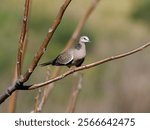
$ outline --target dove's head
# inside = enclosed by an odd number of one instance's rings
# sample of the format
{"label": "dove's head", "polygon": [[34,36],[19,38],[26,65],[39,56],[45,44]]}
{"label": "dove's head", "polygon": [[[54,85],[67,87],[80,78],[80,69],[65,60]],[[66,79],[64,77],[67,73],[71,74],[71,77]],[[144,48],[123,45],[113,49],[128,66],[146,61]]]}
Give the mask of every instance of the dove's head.
{"label": "dove's head", "polygon": [[89,38],[86,36],[81,36],[80,39],[80,41],[78,42],[82,43],[86,43],[90,42]]}

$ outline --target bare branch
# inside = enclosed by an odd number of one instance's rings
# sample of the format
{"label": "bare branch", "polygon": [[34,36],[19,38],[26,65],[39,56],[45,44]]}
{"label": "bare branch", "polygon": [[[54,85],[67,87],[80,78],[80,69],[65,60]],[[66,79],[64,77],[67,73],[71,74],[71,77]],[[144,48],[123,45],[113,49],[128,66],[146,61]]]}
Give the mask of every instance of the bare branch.
{"label": "bare branch", "polygon": [[[47,85],[44,89],[43,94],[41,97],[41,99],[40,99],[38,104],[36,108],[37,108],[36,111],[34,109],[34,112],[38,112],[42,112],[44,106],[49,94],[53,88],[54,86],[53,82],[52,84]],[[47,73],[46,80],[48,80],[50,76],[50,70],[48,66]]]}
{"label": "bare branch", "polygon": [[[16,106],[17,95],[17,91],[16,91],[10,96],[8,106],[8,112],[10,113],[15,112]],[[13,77],[13,82],[12,80],[13,84],[16,82],[17,78],[17,64],[16,64]]]}
{"label": "bare branch", "polygon": [[24,49],[26,45],[24,44],[28,44],[27,43],[25,39],[27,38],[27,34],[28,22],[29,12],[31,1],[32,0],[26,0],[25,2],[25,6],[23,19],[21,33],[19,41],[18,53],[17,58],[17,64],[16,62],[17,66],[17,77],[19,78],[21,74],[22,66],[24,51],[26,49]]}
{"label": "bare branch", "polygon": [[73,45],[80,34],[81,31],[83,27],[87,21],[87,20],[98,4],[98,2],[101,0],[93,0],[90,5],[87,9],[84,15],[81,19],[76,28],[72,36],[68,42],[66,47],[65,47],[64,51],[71,47]]}
{"label": "bare branch", "polygon": [[44,53],[46,50],[47,46],[53,35],[53,34],[60,23],[64,14],[65,11],[68,6],[72,0],[65,0],[64,4],[61,6],[55,21],[54,22],[51,28],[49,28],[47,35],[42,44],[40,48],[34,58],[30,66],[25,74],[21,80],[21,82],[26,82],[29,78],[30,76],[33,72],[39,61],[41,57]]}
{"label": "bare branch", "polygon": [[39,87],[38,92],[35,98],[34,110],[31,112],[39,112],[38,107],[41,97],[41,89]]}
{"label": "bare branch", "polygon": [[53,82],[52,84],[50,84],[45,88],[47,89],[44,89],[43,97],[42,97],[41,101],[38,106],[38,112],[42,112],[44,106],[50,92],[53,92],[51,91],[54,86]]}
{"label": "bare branch", "polygon": [[76,78],[78,78],[77,81],[75,77],[75,83],[73,84],[72,91],[71,95],[69,99],[70,99],[68,104],[66,112],[70,113],[75,112],[75,109],[77,101],[81,88],[82,88],[83,74],[80,73],[78,77]]}
{"label": "bare branch", "polygon": [[[19,90],[28,90],[26,89],[30,86],[26,86],[22,84],[27,81],[31,75],[37,65],[39,60],[40,60],[41,57],[44,53],[47,47],[47,46],[53,35],[53,34],[61,21],[65,11],[68,6],[72,0],[65,0],[64,4],[61,6],[55,21],[54,22],[54,23],[50,29],[49,30],[46,37],[43,42],[39,50],[35,56],[30,66],[24,75],[18,78],[18,75],[17,78],[14,84],[7,88],[6,92],[4,92],[4,93],[0,95],[0,104],[6,100],[14,91]],[[18,50],[19,52],[18,51],[17,64],[18,64],[17,67],[17,74],[20,75],[21,73],[21,67],[22,53],[21,48],[25,48],[25,46],[21,44],[18,45],[20,45]],[[23,43],[25,36],[26,38],[25,32],[27,32],[23,30],[21,34],[20,41],[20,43]],[[27,19],[27,17],[25,17],[23,21],[26,21]],[[25,1],[28,2],[28,0]],[[23,29],[25,29],[24,27]]]}
{"label": "bare branch", "polygon": [[22,84],[19,84],[21,83],[17,80],[15,83],[8,87],[4,93],[0,95],[0,104],[4,102],[13,92],[17,90],[18,87],[22,86]]}
{"label": "bare branch", "polygon": [[[20,77],[21,74],[23,61],[24,57],[27,44],[28,37],[27,32],[28,34],[28,24],[29,14],[31,2],[31,0],[27,0],[25,1],[24,10],[24,14],[22,22],[22,26],[21,31],[19,42],[18,51],[16,64],[14,72],[13,81],[13,83],[17,81],[16,80]],[[16,90],[11,96],[9,100],[8,108],[8,112],[15,112],[16,104],[17,94]]]}
{"label": "bare branch", "polygon": [[29,87],[27,88],[31,90],[31,89],[35,89],[49,84],[57,81],[62,79],[71,74],[78,71],[84,70],[100,65],[110,61],[122,58],[133,54],[137,52],[141,51],[149,46],[150,46],[150,42],[146,44],[145,43],[142,47],[141,45],[140,47],[126,53],[120,54],[121,55],[112,56],[96,62],[90,64],[75,68],[76,69],[72,69],[59,76],[55,77],[57,78],[53,78],[50,80],[46,81],[42,83],[32,85]]}

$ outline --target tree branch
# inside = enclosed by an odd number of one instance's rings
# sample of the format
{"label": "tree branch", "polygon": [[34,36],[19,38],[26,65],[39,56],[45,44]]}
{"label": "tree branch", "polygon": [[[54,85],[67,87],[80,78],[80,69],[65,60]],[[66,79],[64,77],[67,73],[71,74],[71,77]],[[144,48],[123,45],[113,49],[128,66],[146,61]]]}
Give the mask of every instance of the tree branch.
{"label": "tree branch", "polygon": [[34,84],[28,87],[27,89],[31,89],[30,90],[38,88],[49,84],[57,81],[62,79],[71,74],[78,71],[89,69],[96,66],[103,64],[110,61],[122,58],[133,54],[137,52],[141,51],[149,46],[150,46],[150,42],[146,44],[145,43],[142,47],[141,45],[140,47],[130,51],[129,52],[114,56],[109,57],[104,59],[90,64],[75,68],[76,69],[72,69],[59,76],[56,77],[42,83],[36,84]]}
{"label": "tree branch", "polygon": [[23,76],[22,79],[19,80],[24,83],[25,82],[27,81],[33,72],[37,65],[41,57],[44,53],[46,50],[47,46],[53,35],[53,34],[57,28],[61,21],[65,11],[68,6],[72,0],[65,0],[64,4],[61,6],[55,21],[54,22],[52,26],[49,30],[46,37],[43,42],[40,48],[37,53],[33,59],[33,60],[31,64],[26,72]]}
{"label": "tree branch", "polygon": [[[24,10],[24,14],[22,22],[21,32],[19,41],[18,52],[16,61],[16,65],[14,71],[13,81],[12,81],[13,83],[16,82],[17,79],[19,79],[22,72],[21,73],[22,69],[23,61],[26,49],[28,37],[28,22],[30,10],[31,0],[27,0],[25,1]],[[11,96],[9,100],[8,107],[8,112],[15,112],[16,104],[17,94],[16,90]]]}
{"label": "tree branch", "polygon": [[18,87],[22,86],[22,84],[17,80],[15,83],[8,87],[4,93],[0,95],[0,104],[4,102],[6,98],[7,99],[10,95],[11,96],[12,93],[18,89]]}
{"label": "tree branch", "polygon": [[78,76],[76,80],[76,78],[74,78],[75,81],[73,85],[71,95],[69,99],[68,105],[66,111],[66,112],[71,113],[75,112],[75,111],[77,100],[79,96],[80,90],[81,92],[83,77],[83,73],[81,74],[80,72]]}
{"label": "tree branch", "polygon": [[24,17],[23,15],[22,27],[20,36],[19,43],[17,58],[17,64],[16,62],[17,67],[16,71],[17,69],[17,77],[19,78],[21,74],[22,67],[23,57],[25,49],[24,49],[26,45],[25,44],[27,43],[25,39],[27,38],[27,34],[28,22],[29,12],[31,1],[32,0],[26,0],[25,2]]}
{"label": "tree branch", "polygon": [[[43,93],[40,97],[41,97],[39,101],[39,102],[36,107],[36,111],[35,110],[35,109],[31,111],[33,112],[42,112],[44,106],[49,94],[53,88],[54,86],[54,84],[53,83],[48,85],[44,88]],[[49,80],[50,76],[50,71],[49,66],[47,70],[46,80]]]}
{"label": "tree branch", "polygon": [[87,20],[98,4],[98,2],[101,0],[93,0],[90,5],[87,9],[84,15],[79,22],[72,36],[68,42],[64,50],[64,51],[71,47],[73,45],[80,34],[81,31],[83,27],[87,21]]}
{"label": "tree branch", "polygon": [[40,89],[39,87],[38,92],[35,98],[34,109],[32,112],[31,110],[32,114],[34,112],[40,112],[38,108],[41,98],[41,87]]}
{"label": "tree branch", "polygon": [[[26,72],[23,76],[18,77],[14,84],[7,88],[7,91],[0,95],[0,104],[6,100],[15,90],[27,90],[28,86],[29,88],[30,86],[23,85],[23,83],[27,81],[33,72],[37,65],[39,60],[46,50],[47,46],[53,35],[53,34],[57,28],[61,21],[65,11],[68,6],[72,0],[65,0],[65,1],[62,6],[61,6],[55,21],[54,22],[52,26],[49,30],[46,37],[43,42],[39,50],[33,59],[32,63],[31,64]],[[22,48],[24,48],[23,44],[22,46],[25,37],[27,36],[25,34],[26,30],[26,24],[25,24],[27,21],[27,17],[24,17],[23,22],[24,23],[20,39],[20,44],[18,45],[20,45],[18,50],[17,65],[17,74],[20,75],[21,73],[21,68],[22,52]],[[28,5],[30,0],[26,0],[26,5],[27,3],[26,7]],[[29,13],[25,11],[24,16],[25,16]],[[18,87],[18,83],[20,84]],[[15,87],[17,84],[17,88]],[[9,90],[9,94],[7,92]],[[10,91],[9,89],[8,88],[10,88]]]}

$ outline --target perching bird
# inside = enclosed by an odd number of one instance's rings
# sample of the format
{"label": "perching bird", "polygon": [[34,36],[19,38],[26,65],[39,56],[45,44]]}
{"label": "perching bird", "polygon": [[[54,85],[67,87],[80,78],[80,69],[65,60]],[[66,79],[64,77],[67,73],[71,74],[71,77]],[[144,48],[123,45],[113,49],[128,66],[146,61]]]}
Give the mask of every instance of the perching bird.
{"label": "perching bird", "polygon": [[49,61],[45,63],[39,64],[42,66],[52,65],[55,66],[67,66],[69,67],[74,66],[78,67],[81,66],[81,65],[83,62],[85,58],[86,54],[86,48],[85,44],[91,41],[89,39],[87,36],[82,36],[79,41],[80,42],[76,44],[74,48],[69,49],[64,52],[60,54],[53,60]]}

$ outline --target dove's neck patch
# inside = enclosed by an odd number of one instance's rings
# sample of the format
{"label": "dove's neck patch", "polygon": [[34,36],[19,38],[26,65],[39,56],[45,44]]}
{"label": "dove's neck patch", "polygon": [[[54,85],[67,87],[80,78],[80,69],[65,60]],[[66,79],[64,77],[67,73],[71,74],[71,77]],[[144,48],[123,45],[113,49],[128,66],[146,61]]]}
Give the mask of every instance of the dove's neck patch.
{"label": "dove's neck patch", "polygon": [[78,44],[75,45],[75,48],[78,50],[80,50],[82,46],[79,42]]}

